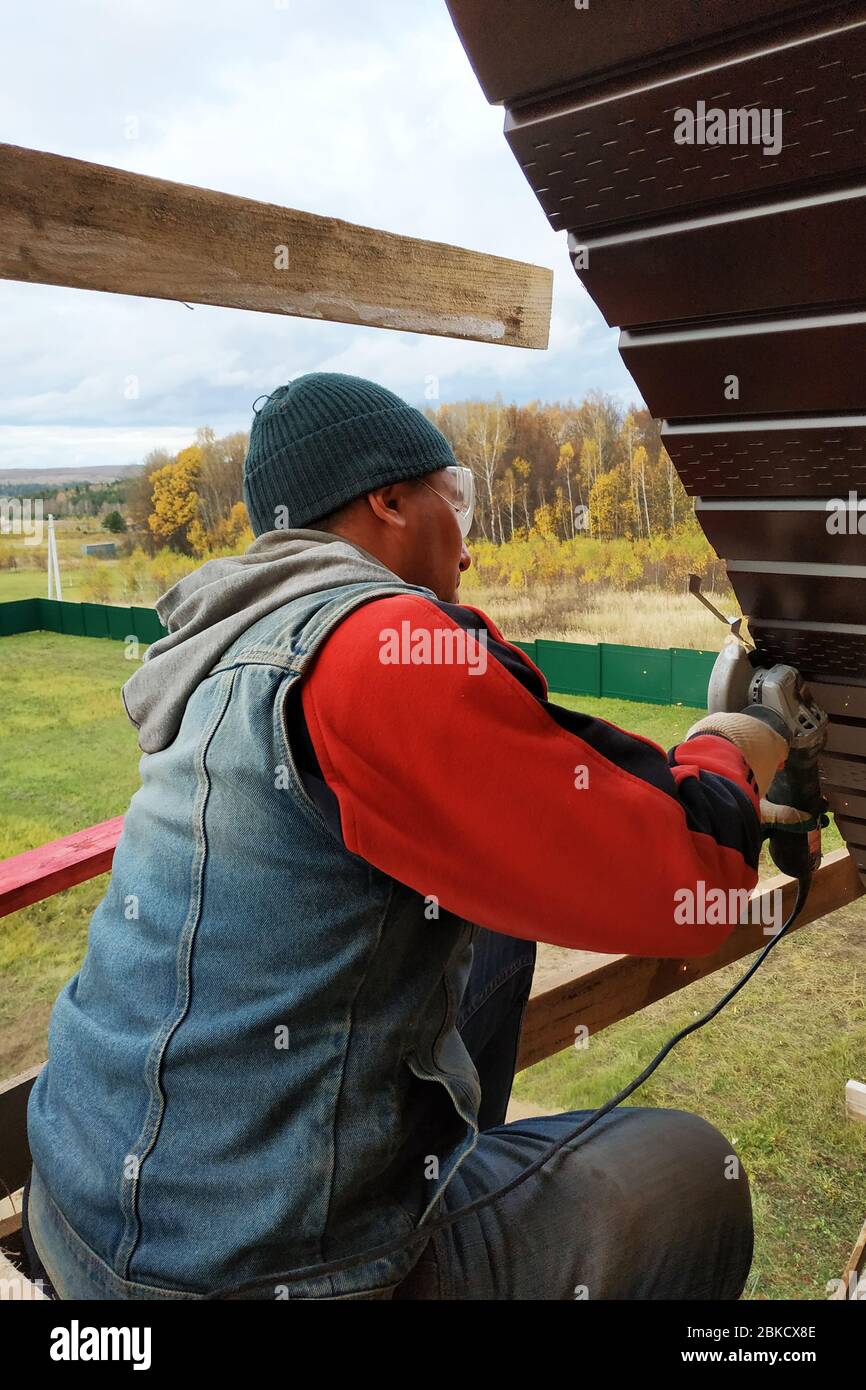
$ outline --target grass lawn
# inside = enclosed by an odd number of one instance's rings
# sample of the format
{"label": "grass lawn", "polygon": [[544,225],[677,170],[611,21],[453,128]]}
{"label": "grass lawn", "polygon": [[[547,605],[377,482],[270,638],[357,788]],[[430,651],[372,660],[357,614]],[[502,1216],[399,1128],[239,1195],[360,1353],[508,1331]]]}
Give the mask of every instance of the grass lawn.
{"label": "grass lawn", "polygon": [[[0,570],[0,603],[35,597],[47,598],[48,594],[46,572],[34,569]],[[78,568],[70,571],[64,570],[62,577],[63,598],[68,601],[81,601],[82,595],[81,586],[82,570]]]}
{"label": "grass lawn", "polygon": [[[756,1249],[748,1297],[823,1299],[827,1279],[839,1277],[866,1211],[866,1127],[845,1120],[844,1087],[849,1077],[866,1080],[866,900],[861,900],[783,941],[758,975],[718,1019],[680,1045],[632,1102],[699,1111],[720,1128],[737,1148],[750,1179],[756,1215]],[[136,737],[122,710],[118,691],[133,669],[121,643],[38,633],[0,639],[0,807],[0,858],[123,812],[138,783]],[[48,1015],[56,993],[82,961],[89,917],[106,886],[103,877],[20,912],[0,922],[0,1078],[9,1076],[43,1058]],[[591,1107],[608,1098],[640,1070],[672,1033],[706,1009],[746,968],[741,962],[599,1034],[585,1051],[560,1053],[517,1077],[514,1097],[558,1110]],[[668,747],[681,738],[698,713],[685,708],[561,696],[562,703],[635,730]],[[835,827],[824,833],[827,849],[842,844]]]}
{"label": "grass lawn", "polygon": [[[101,563],[104,572],[112,581],[113,601],[122,602],[122,577],[118,560],[97,560],[85,558],[82,552],[83,545],[122,540],[94,523],[65,519],[57,522],[56,533],[63,596],[64,600],[76,602],[85,598],[84,583],[90,568]],[[18,537],[0,539],[0,603],[27,598],[48,596],[47,558],[47,521],[39,545],[31,545]],[[18,568],[8,569],[3,563],[4,557],[15,557]]]}
{"label": "grass lawn", "polygon": [[[0,639],[0,842],[0,857],[7,857],[124,812],[138,783],[138,750],[135,732],[123,711],[118,691],[135,667],[124,658],[124,643],[33,632]],[[101,877],[0,920],[0,1078],[9,1076],[43,1058],[48,1017],[56,992],[77,969],[84,951],[90,914],[104,891],[106,879]]]}

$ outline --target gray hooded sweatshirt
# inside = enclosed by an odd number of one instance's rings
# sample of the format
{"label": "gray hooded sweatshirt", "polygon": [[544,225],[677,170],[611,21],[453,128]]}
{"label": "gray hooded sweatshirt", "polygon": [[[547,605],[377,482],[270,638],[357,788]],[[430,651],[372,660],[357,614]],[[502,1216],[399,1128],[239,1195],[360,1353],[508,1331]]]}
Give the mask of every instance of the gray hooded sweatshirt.
{"label": "gray hooded sweatshirt", "polygon": [[176,737],[189,696],[228,648],[248,628],[271,611],[301,596],[359,582],[402,583],[398,576],[362,548],[330,533],[307,529],[263,532],[242,555],[210,560],[180,580],[156,601],[155,609],[168,634],[150,645],[140,669],[122,686],[122,696],[127,715],[139,731],[139,745],[143,752],[154,753],[168,746]]}

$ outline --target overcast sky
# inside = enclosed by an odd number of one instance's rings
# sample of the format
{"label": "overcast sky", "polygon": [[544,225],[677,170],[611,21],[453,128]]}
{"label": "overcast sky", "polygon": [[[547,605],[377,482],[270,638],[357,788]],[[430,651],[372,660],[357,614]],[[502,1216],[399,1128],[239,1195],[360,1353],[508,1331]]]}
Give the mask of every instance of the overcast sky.
{"label": "overcast sky", "polygon": [[[638,398],[616,350],[617,332],[608,329],[569,265],[565,234],[553,233],[502,136],[503,110],[487,106],[441,0],[74,0],[45,0],[5,10],[0,126],[5,141],[550,266],[556,271],[551,347],[543,353],[248,312],[0,281],[0,468],[136,463],[157,444],[177,450],[205,423],[222,433],[249,426],[253,399],[309,369],[343,371],[373,377],[420,405],[428,376],[438,376],[442,401],[501,394],[506,401],[581,399],[591,387],[612,392],[626,402]],[[139,379],[139,397],[129,400],[124,388],[130,375]]]}

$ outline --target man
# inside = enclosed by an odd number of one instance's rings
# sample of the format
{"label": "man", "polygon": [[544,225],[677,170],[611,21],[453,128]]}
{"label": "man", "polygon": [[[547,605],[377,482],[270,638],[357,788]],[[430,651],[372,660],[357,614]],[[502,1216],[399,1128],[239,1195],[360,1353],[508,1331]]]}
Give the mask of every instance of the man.
{"label": "man", "polygon": [[84,965],[56,1001],[49,1032],[49,1062],[33,1089],[28,1116],[33,1165],[27,1204],[28,1238],[60,1298],[211,1297],[477,1299],[738,1298],[751,1264],[750,1190],[728,1141],[700,1117],[635,1107],[613,1112],[510,1193],[424,1239],[416,1228],[505,1185],[581,1118],[574,1113],[504,1125],[537,942],[652,956],[701,956],[719,946],[730,925],[679,925],[674,908],[682,888],[752,889],[760,846],[759,798],[786,752],[785,740],[746,715],[701,721],[671,754],[606,722],[550,705],[541,672],[478,611],[457,602],[472,508],[472,484],[443,437],[421,413],[371,381],[316,373],[274,390],[253,418],[243,492],[256,540],[240,557],[207,562],[157,603],[168,632],[123,689],[144,756],[106,895],[94,913]]}

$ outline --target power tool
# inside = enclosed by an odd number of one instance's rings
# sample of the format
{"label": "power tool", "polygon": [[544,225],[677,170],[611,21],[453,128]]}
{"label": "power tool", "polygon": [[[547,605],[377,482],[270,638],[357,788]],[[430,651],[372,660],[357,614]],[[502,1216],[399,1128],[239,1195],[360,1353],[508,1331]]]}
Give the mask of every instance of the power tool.
{"label": "power tool", "polygon": [[764,721],[789,741],[790,751],[784,765],[777,773],[764,799],[773,805],[793,807],[805,815],[801,821],[768,820],[765,827],[770,855],[780,871],[803,882],[810,880],[821,859],[821,829],[828,824],[828,803],[820,788],[818,758],[827,738],[828,720],[826,713],[816,704],[796,668],[781,663],[762,667],[756,652],[742,634],[742,619],[726,619],[702,593],[698,576],[689,577],[689,590],[729,628],[729,635],[715,663],[708,685],[707,712],[741,712]]}

